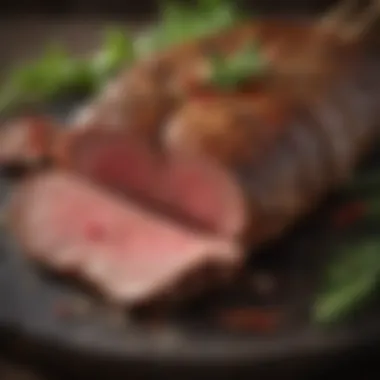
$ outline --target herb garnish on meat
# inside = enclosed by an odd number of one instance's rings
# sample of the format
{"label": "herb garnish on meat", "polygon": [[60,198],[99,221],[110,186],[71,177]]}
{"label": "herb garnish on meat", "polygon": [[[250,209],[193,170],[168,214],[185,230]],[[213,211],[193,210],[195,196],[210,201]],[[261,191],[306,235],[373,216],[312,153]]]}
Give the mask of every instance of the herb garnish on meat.
{"label": "herb garnish on meat", "polygon": [[248,79],[258,76],[260,76],[264,73],[268,66],[264,56],[261,54],[259,45],[256,43],[246,45],[236,53],[229,57],[222,57],[215,55],[211,58],[211,73],[210,82],[214,85],[220,88],[233,88],[243,83]]}
{"label": "herb garnish on meat", "polygon": [[241,19],[239,13],[232,3],[227,0],[200,0],[196,6],[188,6],[171,1],[162,6],[160,20],[154,28],[146,33],[132,39],[125,31],[114,29],[106,33],[102,49],[93,56],[86,58],[75,58],[60,48],[49,48],[43,56],[34,61],[13,70],[8,74],[0,94],[0,113],[22,104],[49,101],[53,98],[68,92],[74,92],[82,91],[90,93],[102,86],[114,73],[135,60],[162,49],[208,35],[229,27]]}
{"label": "herb garnish on meat", "polygon": [[139,36],[135,40],[135,51],[139,57],[151,54],[159,50],[168,48],[174,45],[178,45],[209,35],[213,34],[230,27],[242,18],[240,14],[231,1],[225,0],[199,0],[196,5],[188,6],[171,1],[164,4],[160,13],[160,19],[154,28]]}

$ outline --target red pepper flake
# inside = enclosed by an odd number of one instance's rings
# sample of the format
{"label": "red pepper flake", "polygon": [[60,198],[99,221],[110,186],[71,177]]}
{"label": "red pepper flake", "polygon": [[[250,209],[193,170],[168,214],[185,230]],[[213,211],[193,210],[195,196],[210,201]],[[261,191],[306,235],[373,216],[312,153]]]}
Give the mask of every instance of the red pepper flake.
{"label": "red pepper flake", "polygon": [[263,332],[268,333],[274,332],[277,328],[281,319],[281,313],[276,310],[267,310],[260,308],[243,308],[241,309],[224,310],[218,318],[221,324],[230,329],[245,331]]}
{"label": "red pepper flake", "polygon": [[360,219],[363,218],[367,210],[367,206],[364,202],[360,201],[354,201],[356,202],[351,202],[345,205],[332,215],[331,222],[335,228],[344,228],[351,225]]}

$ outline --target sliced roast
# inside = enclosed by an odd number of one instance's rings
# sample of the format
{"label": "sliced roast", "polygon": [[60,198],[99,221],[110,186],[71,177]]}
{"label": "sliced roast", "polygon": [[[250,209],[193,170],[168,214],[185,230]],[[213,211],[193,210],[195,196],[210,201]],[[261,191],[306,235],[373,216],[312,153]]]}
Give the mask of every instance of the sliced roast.
{"label": "sliced roast", "polygon": [[183,154],[179,152],[165,153],[156,149],[140,139],[125,132],[93,130],[79,134],[60,142],[60,146],[56,152],[56,159],[58,163],[107,188],[122,194],[132,196],[150,204],[150,206],[171,214],[176,218],[185,220],[202,229],[206,229],[225,236],[236,237],[242,235],[247,219],[244,198],[242,193],[234,180],[220,164],[216,164],[210,159]]}
{"label": "sliced roast", "polygon": [[[75,175],[62,171],[50,171],[35,175],[28,179],[15,190],[10,209],[10,222],[11,230],[29,257],[38,261],[58,272],[68,273],[93,285],[106,297],[115,302],[132,305],[149,300],[163,293],[176,291],[176,285],[191,274],[196,274],[206,266],[220,269],[221,278],[235,270],[243,259],[239,246],[230,240],[213,235],[197,232],[161,215],[157,215],[130,201],[120,198],[105,191]],[[186,287],[199,286],[196,282],[190,281]]]}

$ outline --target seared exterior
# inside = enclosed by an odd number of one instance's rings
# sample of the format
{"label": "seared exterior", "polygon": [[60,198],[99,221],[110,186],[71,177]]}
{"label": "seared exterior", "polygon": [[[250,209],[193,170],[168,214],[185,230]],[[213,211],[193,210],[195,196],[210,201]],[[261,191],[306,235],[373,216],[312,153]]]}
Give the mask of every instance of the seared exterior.
{"label": "seared exterior", "polygon": [[[297,217],[316,205],[323,195],[340,185],[351,176],[360,158],[377,138],[379,128],[380,78],[378,71],[380,57],[377,44],[372,41],[367,45],[363,45],[361,50],[353,55],[351,46],[345,51],[340,52],[341,66],[334,74],[318,78],[325,83],[301,98],[294,91],[295,87],[289,87],[289,94],[293,98],[291,116],[279,117],[275,120],[267,118],[264,123],[259,118],[247,117],[248,123],[234,122],[242,107],[242,102],[236,106],[225,103],[222,95],[208,99],[196,98],[183,106],[167,125],[166,144],[171,149],[196,152],[202,155],[216,157],[227,166],[245,191],[252,204],[253,225],[251,230],[253,239],[258,243],[277,235]],[[253,98],[251,107],[248,112],[255,112],[255,102]],[[214,131],[221,131],[225,133],[216,133],[218,137],[211,136]],[[214,143],[218,140],[217,151],[215,155]],[[234,136],[240,132],[238,143]],[[268,115],[276,114],[275,108]],[[219,149],[228,146],[228,151]]]}
{"label": "seared exterior", "polygon": [[207,82],[210,72],[210,55],[216,53],[230,55],[234,53],[249,42],[259,42],[262,48],[262,54],[268,59],[275,70],[282,71],[297,70],[301,67],[311,70],[324,71],[328,70],[326,66],[327,61],[313,53],[316,57],[312,59],[310,49],[311,44],[325,43],[326,38],[335,38],[328,36],[319,37],[321,33],[318,22],[313,23],[301,21],[275,19],[254,21],[216,35],[173,48],[168,51],[139,63],[113,80],[105,90],[78,113],[74,113],[73,122],[74,126],[83,128],[90,127],[95,124],[106,126],[110,128],[129,128],[148,138],[158,138],[162,125],[176,108],[186,102],[188,96],[196,88]]}

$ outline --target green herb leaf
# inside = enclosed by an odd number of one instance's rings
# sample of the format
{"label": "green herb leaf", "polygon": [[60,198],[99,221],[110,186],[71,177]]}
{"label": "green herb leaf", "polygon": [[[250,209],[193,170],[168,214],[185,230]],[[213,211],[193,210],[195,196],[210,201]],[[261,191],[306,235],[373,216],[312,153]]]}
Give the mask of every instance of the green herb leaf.
{"label": "green herb leaf", "polygon": [[232,2],[217,0],[200,0],[196,6],[187,6],[171,1],[165,3],[162,9],[160,22],[150,31],[136,38],[135,43],[135,50],[139,57],[148,55],[165,48],[218,32],[231,26],[241,17],[238,11],[233,7]]}
{"label": "green herb leaf", "polygon": [[266,61],[263,57],[257,44],[253,44],[245,46],[245,47],[231,57],[221,57],[215,56],[211,58],[212,68],[212,72],[210,82],[219,87],[226,88],[236,87],[235,86],[256,75],[262,75],[268,66]]}
{"label": "green herb leaf", "polygon": [[99,87],[103,85],[105,81],[109,79],[109,77],[113,75],[123,66],[133,61],[135,59],[133,41],[126,31],[116,28],[112,28],[108,30],[107,29],[102,48],[89,62],[93,76],[94,81]]}
{"label": "green herb leaf", "polygon": [[103,46],[95,56],[87,58],[73,58],[59,46],[50,46],[40,58],[25,65],[17,68],[10,73],[0,93],[0,112],[4,112],[23,103],[47,101],[61,94],[69,92],[91,92],[103,85],[106,80],[125,64],[131,62],[134,58],[132,41],[126,33],[117,29],[112,29],[106,32]]}
{"label": "green herb leaf", "polygon": [[197,7],[184,6],[171,1],[165,5],[162,11],[162,20],[154,30],[138,38],[133,41],[124,31],[117,29],[107,31],[104,43],[99,53],[87,59],[74,59],[57,46],[52,47],[39,59],[15,70],[10,73],[0,93],[0,113],[24,102],[46,101],[59,94],[71,91],[92,91],[102,86],[109,77],[113,75],[124,65],[135,59],[163,48],[216,32],[231,25],[237,18],[237,13],[228,1],[220,0],[200,0]]}
{"label": "green herb leaf", "polygon": [[60,50],[55,47],[50,47],[41,58],[24,66],[20,66],[10,73],[0,95],[2,110],[12,106],[16,103],[22,100],[27,102],[42,98],[55,92],[59,87],[62,82],[63,78],[67,73],[67,56]]}
{"label": "green herb leaf", "polygon": [[346,315],[365,300],[373,292],[377,285],[380,277],[380,241],[367,241],[357,245],[343,247],[338,256],[329,266],[326,274],[325,289],[318,296],[315,302],[313,310],[313,319],[319,323],[331,323]]}

